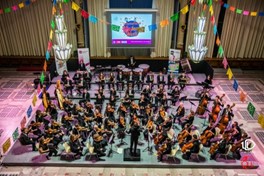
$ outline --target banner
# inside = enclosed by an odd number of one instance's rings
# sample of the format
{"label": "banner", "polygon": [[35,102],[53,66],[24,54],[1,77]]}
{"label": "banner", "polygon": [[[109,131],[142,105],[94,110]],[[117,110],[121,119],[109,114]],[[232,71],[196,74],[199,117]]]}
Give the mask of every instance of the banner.
{"label": "banner", "polygon": [[5,143],[4,143],[2,147],[3,149],[3,153],[6,153],[10,147],[11,145],[11,140],[12,139],[8,138]]}
{"label": "banner", "polygon": [[67,70],[67,63],[62,61],[58,59],[57,58],[55,53],[55,60],[57,73],[60,75],[62,75],[64,70],[68,71]]}
{"label": "banner", "polygon": [[168,68],[168,72],[178,73],[179,71],[179,63],[181,54],[181,50],[171,49],[169,51],[169,57]]}
{"label": "banner", "polygon": [[78,57],[79,63],[83,62],[85,64],[86,68],[86,70],[90,71],[90,59],[89,52],[89,48],[78,48]]}

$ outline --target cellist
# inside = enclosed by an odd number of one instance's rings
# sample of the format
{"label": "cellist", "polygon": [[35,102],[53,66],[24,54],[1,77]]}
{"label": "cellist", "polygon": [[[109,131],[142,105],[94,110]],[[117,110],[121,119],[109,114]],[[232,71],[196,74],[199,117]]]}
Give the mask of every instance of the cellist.
{"label": "cellist", "polygon": [[197,135],[193,134],[195,135],[192,135],[192,140],[189,142],[183,145],[182,150],[183,153],[185,154],[186,158],[184,157],[182,158],[189,160],[192,153],[198,153],[200,149],[200,145],[201,143]]}

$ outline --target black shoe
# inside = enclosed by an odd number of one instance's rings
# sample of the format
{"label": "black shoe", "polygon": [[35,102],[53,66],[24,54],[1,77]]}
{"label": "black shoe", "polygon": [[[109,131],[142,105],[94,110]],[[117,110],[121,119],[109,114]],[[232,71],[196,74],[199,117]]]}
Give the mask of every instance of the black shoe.
{"label": "black shoe", "polygon": [[49,160],[50,160],[50,158],[47,154],[46,156],[46,159]]}

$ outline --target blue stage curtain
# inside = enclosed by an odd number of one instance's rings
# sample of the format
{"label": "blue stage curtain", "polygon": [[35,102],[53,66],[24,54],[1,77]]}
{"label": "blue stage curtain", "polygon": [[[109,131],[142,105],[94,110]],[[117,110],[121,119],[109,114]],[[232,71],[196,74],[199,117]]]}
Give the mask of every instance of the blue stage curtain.
{"label": "blue stage curtain", "polygon": [[110,8],[152,8],[152,0],[132,0],[132,4],[130,1],[131,0],[109,0],[110,5],[109,3]]}

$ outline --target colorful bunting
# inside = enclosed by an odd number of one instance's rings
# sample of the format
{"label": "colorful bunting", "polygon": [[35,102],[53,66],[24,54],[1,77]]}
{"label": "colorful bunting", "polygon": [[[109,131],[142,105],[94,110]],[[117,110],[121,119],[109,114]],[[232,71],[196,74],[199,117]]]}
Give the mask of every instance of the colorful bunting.
{"label": "colorful bunting", "polygon": [[219,46],[221,42],[219,38],[219,36],[217,36],[216,41],[217,46]]}
{"label": "colorful bunting", "polygon": [[240,101],[244,103],[246,99],[246,95],[244,91],[240,90],[242,91],[239,91],[240,95]]}
{"label": "colorful bunting", "polygon": [[233,76],[233,74],[230,68],[231,67],[229,67],[226,74],[228,75],[228,79],[231,80]]}
{"label": "colorful bunting", "polygon": [[224,53],[224,51],[222,45],[220,45],[218,51],[219,56],[222,57]]}
{"label": "colorful bunting", "polygon": [[177,11],[177,13],[170,17],[171,21],[177,21],[179,18],[179,13]]}
{"label": "colorful bunting", "polygon": [[47,63],[45,59],[43,69],[46,73],[47,67]]}
{"label": "colorful bunting", "polygon": [[148,26],[149,30],[149,31],[153,31],[157,29],[157,25],[155,24],[150,25]]}
{"label": "colorful bunting", "polygon": [[191,0],[191,5],[195,5],[196,1],[197,0]]}
{"label": "colorful bunting", "polygon": [[69,0],[65,0],[62,2],[67,3],[69,2]]}
{"label": "colorful bunting", "polygon": [[234,6],[230,6],[229,10],[234,12],[235,11],[235,7]]}
{"label": "colorful bunting", "polygon": [[76,11],[77,11],[81,8],[74,2],[72,2],[72,9]]}
{"label": "colorful bunting", "polygon": [[215,36],[217,33],[217,26],[215,24],[213,30]]}
{"label": "colorful bunting", "polygon": [[223,64],[225,69],[227,69],[228,63],[226,58],[225,56],[222,62],[222,64]]}
{"label": "colorful bunting", "polygon": [[57,1],[55,0],[53,0],[53,4],[56,5]]}
{"label": "colorful bunting", "polygon": [[251,11],[250,16],[257,16],[257,12],[252,12]]}
{"label": "colorful bunting", "polygon": [[264,16],[264,12],[259,12],[259,16]]}
{"label": "colorful bunting", "polygon": [[55,5],[54,7],[53,5],[52,11],[52,15],[55,15],[56,11]]}
{"label": "colorful bunting", "polygon": [[18,6],[17,5],[13,5],[15,6],[12,6],[12,10],[14,11],[18,10]]}
{"label": "colorful bunting", "polygon": [[215,24],[215,17],[213,16],[211,16],[210,20],[212,24]]}
{"label": "colorful bunting", "polygon": [[11,138],[8,138],[2,146],[3,150],[4,155],[9,149],[11,145]]}
{"label": "colorful bunting", "polygon": [[208,6],[212,6],[213,3],[212,0],[208,0]]}
{"label": "colorful bunting", "polygon": [[238,81],[237,83],[236,79],[234,79],[233,87],[236,92],[238,89]]}
{"label": "colorful bunting", "polygon": [[42,72],[40,78],[40,83],[43,84],[44,82],[45,77],[44,72]]}
{"label": "colorful bunting", "polygon": [[50,40],[48,43],[48,51],[51,51],[52,47],[52,42]]}
{"label": "colorful bunting", "polygon": [[93,23],[97,23],[98,21],[97,17],[96,17],[92,15],[89,16],[89,21],[91,21]]}
{"label": "colorful bunting", "polygon": [[27,115],[29,119],[31,115],[33,110],[31,105],[30,105],[27,111]]}
{"label": "colorful bunting", "polygon": [[37,94],[35,92],[32,100],[32,105],[35,107],[37,100]]}
{"label": "colorful bunting", "polygon": [[50,40],[52,40],[53,36],[53,30],[51,30],[50,33],[49,38],[50,36]]}
{"label": "colorful bunting", "polygon": [[162,28],[168,25],[169,23],[168,19],[164,19],[166,20],[162,20],[160,23],[160,25]]}
{"label": "colorful bunting", "polygon": [[25,3],[26,6],[29,6],[30,4],[30,0],[26,0]]}
{"label": "colorful bunting", "polygon": [[16,141],[18,139],[19,135],[18,126],[15,131],[14,131],[12,135],[13,139],[13,141]]}
{"label": "colorful bunting", "polygon": [[249,113],[253,118],[255,111],[255,109],[256,109],[252,103],[250,101],[247,107],[247,109]]}
{"label": "colorful bunting", "polygon": [[89,16],[88,12],[84,11],[86,10],[81,10],[81,14],[83,18],[87,19]]}
{"label": "colorful bunting", "polygon": [[55,27],[55,23],[53,19],[51,22],[51,27],[54,31]]}
{"label": "colorful bunting", "polygon": [[114,31],[119,32],[120,28],[120,26],[112,24],[111,26],[111,30]]}
{"label": "colorful bunting", "polygon": [[249,15],[249,11],[245,11],[244,10],[243,15],[248,16]]}
{"label": "colorful bunting", "polygon": [[236,9],[236,13],[238,14],[242,14],[242,11],[244,11],[240,9]]}
{"label": "colorful bunting", "polygon": [[7,13],[11,12],[11,9],[10,8],[6,8],[5,7],[4,12]]}
{"label": "colorful bunting", "polygon": [[0,14],[3,14],[3,9],[0,9]]}
{"label": "colorful bunting", "polygon": [[19,5],[19,8],[23,8],[24,7],[24,3],[22,2],[23,3],[19,3],[18,7]]}
{"label": "colorful bunting", "polygon": [[230,6],[230,5],[226,3],[224,3],[224,6],[227,10]]}
{"label": "colorful bunting", "polygon": [[212,4],[209,8],[209,11],[212,17],[213,14],[213,7]]}
{"label": "colorful bunting", "polygon": [[182,14],[186,14],[189,10],[189,6],[187,5],[182,9],[181,10]]}
{"label": "colorful bunting", "polygon": [[50,57],[50,55],[49,51],[46,51],[46,60],[48,61]]}

